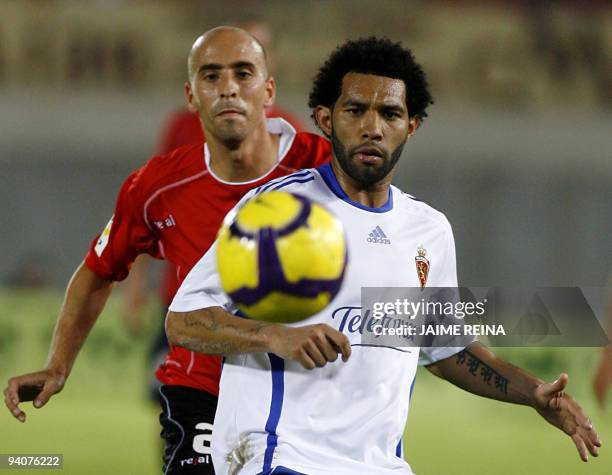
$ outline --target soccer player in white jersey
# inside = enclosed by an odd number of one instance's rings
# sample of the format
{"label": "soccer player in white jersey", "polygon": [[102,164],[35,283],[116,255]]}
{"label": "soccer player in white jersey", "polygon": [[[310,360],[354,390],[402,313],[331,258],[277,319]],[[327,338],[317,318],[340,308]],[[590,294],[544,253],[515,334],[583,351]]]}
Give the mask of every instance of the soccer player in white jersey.
{"label": "soccer player in white jersey", "polygon": [[[409,393],[419,363],[436,375],[470,392],[494,399],[532,406],[549,422],[571,436],[583,460],[599,451],[599,436],[574,400],[563,391],[569,379],[565,373],[549,384],[503,361],[477,341],[461,348],[393,348],[361,345],[365,316],[360,313],[360,289],[367,286],[419,286],[413,259],[419,248],[426,249],[430,264],[427,287],[456,287],[455,249],[451,228],[443,214],[390,185],[396,165],[405,143],[416,131],[431,101],[424,74],[408,49],[386,39],[370,38],[348,42],[338,48],[320,70],[309,98],[314,120],[334,144],[331,165],[297,173],[258,188],[244,198],[269,190],[284,189],[323,203],[343,222],[347,234],[349,261],[342,289],[328,308],[295,326],[268,324],[238,317],[229,312],[231,303],[221,290],[215,264],[216,244],[211,247],[187,277],[171,305],[166,324],[170,342],[195,351],[225,355],[212,447],[216,473],[342,475],[411,474],[411,468],[401,457],[401,439],[409,406]],[[506,383],[498,387],[469,372],[466,357],[500,375]]]}

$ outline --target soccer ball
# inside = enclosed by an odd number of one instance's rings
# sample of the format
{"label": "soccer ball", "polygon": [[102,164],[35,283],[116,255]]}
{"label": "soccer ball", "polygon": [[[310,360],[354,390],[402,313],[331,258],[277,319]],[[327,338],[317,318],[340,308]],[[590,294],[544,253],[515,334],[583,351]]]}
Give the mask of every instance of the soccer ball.
{"label": "soccer ball", "polygon": [[255,196],[237,211],[227,216],[218,234],[217,265],[222,287],[243,314],[254,319],[273,322],[291,323],[305,319],[326,307],[338,292],[342,282],[347,260],[346,240],[342,224],[322,206],[300,195],[279,191],[273,191]]}

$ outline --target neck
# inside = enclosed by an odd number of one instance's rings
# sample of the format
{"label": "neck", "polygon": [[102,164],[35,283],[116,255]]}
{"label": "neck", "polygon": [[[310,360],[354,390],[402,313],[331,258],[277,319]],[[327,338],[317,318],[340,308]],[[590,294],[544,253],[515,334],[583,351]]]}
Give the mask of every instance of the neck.
{"label": "neck", "polygon": [[336,158],[330,162],[338,182],[344,191],[351,200],[359,203],[371,208],[379,208],[385,205],[389,198],[389,189],[393,175],[393,170],[380,181],[366,187],[345,173],[341,166],[338,164]]}
{"label": "neck", "polygon": [[265,174],[278,162],[278,155],[279,135],[271,134],[267,129],[266,121],[264,119],[236,148],[235,144],[226,144],[205,131],[207,144],[210,154],[210,167],[216,176],[225,181],[234,182],[251,181]]}

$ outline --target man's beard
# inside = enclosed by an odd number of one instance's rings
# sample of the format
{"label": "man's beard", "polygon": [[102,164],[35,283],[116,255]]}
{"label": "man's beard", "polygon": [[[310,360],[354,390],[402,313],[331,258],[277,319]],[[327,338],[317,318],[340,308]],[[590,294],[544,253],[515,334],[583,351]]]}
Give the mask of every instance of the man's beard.
{"label": "man's beard", "polygon": [[404,140],[391,154],[389,158],[388,154],[382,157],[383,162],[381,166],[377,167],[364,165],[359,165],[352,159],[352,155],[338,138],[332,128],[331,142],[334,155],[345,173],[359,184],[359,186],[366,190],[382,180],[392,171],[399,159],[403,150],[406,140]]}
{"label": "man's beard", "polygon": [[[223,103],[216,106],[209,112],[207,117],[208,125],[206,133],[213,136],[226,147],[231,150],[235,150],[239,148],[248,135],[249,130],[249,126],[246,113],[246,107],[240,103]],[[229,120],[217,116],[218,112],[227,107],[232,107],[244,114],[244,121],[239,119]],[[199,111],[200,117],[204,117],[203,111]]]}
{"label": "man's beard", "polygon": [[228,124],[227,123],[216,127],[211,133],[230,150],[234,150],[238,149],[248,135],[247,129],[244,125]]}

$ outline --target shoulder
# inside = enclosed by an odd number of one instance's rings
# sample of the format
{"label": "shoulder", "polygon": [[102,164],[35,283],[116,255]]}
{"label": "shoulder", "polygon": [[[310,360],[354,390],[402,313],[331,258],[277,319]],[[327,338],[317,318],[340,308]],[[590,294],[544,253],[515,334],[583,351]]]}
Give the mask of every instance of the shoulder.
{"label": "shoulder", "polygon": [[234,209],[239,209],[247,202],[254,197],[260,194],[278,190],[297,193],[304,192],[304,188],[312,184],[315,180],[315,176],[314,169],[305,169],[270,181],[256,188],[252,189],[245,194],[236,205]]}
{"label": "shoulder", "polygon": [[196,145],[189,145],[177,148],[166,154],[154,156],[143,166],[136,173],[132,185],[133,187],[137,187],[145,195],[150,194],[163,187],[197,178],[206,174],[207,170],[204,163],[203,146],[201,143]]}
{"label": "shoulder", "polygon": [[281,106],[275,104],[266,110],[266,115],[271,118],[278,117],[283,119],[289,123],[295,130],[299,132],[307,130],[307,128],[304,123],[293,114]]}
{"label": "shoulder", "polygon": [[394,186],[392,186],[395,201],[399,211],[404,215],[412,217],[429,223],[437,227],[446,232],[452,233],[451,225],[444,213],[415,197],[405,192]]}
{"label": "shoulder", "polygon": [[303,169],[288,175],[274,179],[252,190],[249,194],[254,196],[261,193],[283,189],[285,191],[295,191],[304,185],[315,180],[315,176],[314,169]]}
{"label": "shoulder", "polygon": [[304,132],[300,132],[295,135],[292,145],[287,155],[287,163],[292,162],[292,164],[299,164],[303,163],[310,164],[309,166],[316,166],[322,161],[328,159],[331,153],[331,147],[330,142],[321,136],[312,133]]}

